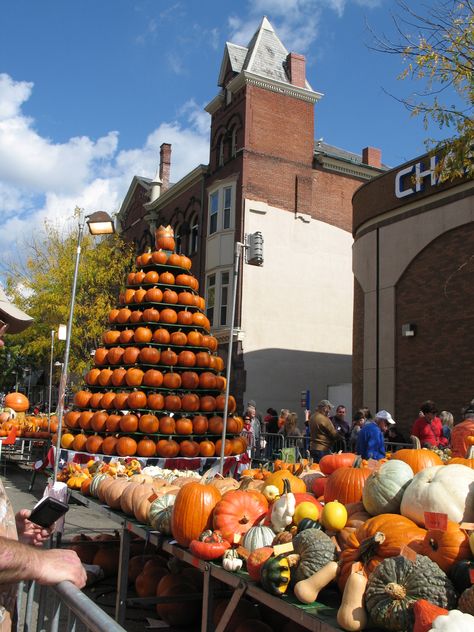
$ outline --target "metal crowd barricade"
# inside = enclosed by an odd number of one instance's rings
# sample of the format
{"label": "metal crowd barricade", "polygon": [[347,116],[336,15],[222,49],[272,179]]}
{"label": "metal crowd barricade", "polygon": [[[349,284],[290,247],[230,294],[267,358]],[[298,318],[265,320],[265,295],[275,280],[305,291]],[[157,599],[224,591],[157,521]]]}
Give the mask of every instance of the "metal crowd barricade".
{"label": "metal crowd barricade", "polygon": [[401,449],[412,449],[415,447],[413,443],[403,443],[397,442],[385,441],[384,443],[386,452],[395,452]]}
{"label": "metal crowd barricade", "polygon": [[[18,630],[26,632],[126,632],[125,628],[120,625],[85,594],[70,582],[65,581],[53,586],[40,586],[33,582],[20,584],[18,600],[18,611],[19,615]],[[26,602],[23,606],[24,590],[26,590]]]}
{"label": "metal crowd barricade", "polygon": [[262,433],[260,436],[260,446],[256,446],[252,454],[252,459],[262,459],[270,461],[280,457],[282,448],[284,448],[284,438],[282,434],[276,433]]}

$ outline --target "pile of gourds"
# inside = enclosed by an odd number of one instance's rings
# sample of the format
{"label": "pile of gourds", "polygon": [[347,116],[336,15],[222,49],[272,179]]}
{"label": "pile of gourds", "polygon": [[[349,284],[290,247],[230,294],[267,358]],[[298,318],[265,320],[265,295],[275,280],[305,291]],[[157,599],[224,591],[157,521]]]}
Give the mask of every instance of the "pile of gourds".
{"label": "pile of gourds", "polygon": [[[156,251],[142,253],[136,260],[136,269],[128,275],[125,289],[120,294],[118,307],[109,312],[109,327],[103,334],[103,345],[95,350],[94,365],[85,375],[85,387],[74,394],[74,407],[64,417],[65,431],[61,438],[61,445],[64,449],[91,454],[170,458],[219,456],[223,447],[225,457],[242,454],[247,448],[246,440],[240,436],[244,420],[234,415],[237,403],[231,394],[228,399],[228,418],[224,420],[226,379],[222,374],[225,366],[218,352],[218,340],[210,334],[210,323],[205,314],[205,301],[198,293],[198,281],[191,273],[191,259],[176,252],[172,228],[159,227],[156,237]],[[222,447],[222,436],[225,425],[226,437]]]}
{"label": "pile of gourds", "polygon": [[[337,615],[338,625],[345,630],[362,630],[371,622],[381,629],[420,632],[419,621],[434,613],[434,605],[449,618],[474,616],[474,590],[471,586],[474,563],[474,504],[474,469],[463,464],[433,465],[436,456],[426,450],[406,450],[395,454],[392,459],[379,465],[371,463],[365,466],[352,454],[329,455],[320,462],[322,473],[307,466],[300,479],[285,468],[271,474],[258,469],[250,473],[257,477],[235,489],[220,489],[216,483],[203,480],[186,484],[177,492],[171,513],[170,530],[174,539],[202,559],[219,559],[226,570],[244,569],[270,593],[282,596],[290,591],[303,603],[313,603],[332,581],[341,590],[341,603]],[[425,513],[448,516],[446,525],[425,525]],[[324,473],[326,481],[321,505],[309,490],[320,484]],[[429,604],[415,612],[412,606],[423,598]]]}

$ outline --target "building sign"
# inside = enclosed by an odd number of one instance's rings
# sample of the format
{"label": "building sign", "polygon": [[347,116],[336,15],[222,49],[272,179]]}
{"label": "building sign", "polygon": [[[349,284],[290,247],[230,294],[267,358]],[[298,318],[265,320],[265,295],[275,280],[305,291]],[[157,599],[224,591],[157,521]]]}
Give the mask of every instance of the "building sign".
{"label": "building sign", "polygon": [[432,187],[439,183],[439,178],[436,172],[437,157],[432,155],[429,159],[429,167],[427,168],[424,162],[418,162],[402,169],[396,173],[395,180],[395,194],[397,198],[403,198],[418,193],[424,189],[424,182],[428,177]]}

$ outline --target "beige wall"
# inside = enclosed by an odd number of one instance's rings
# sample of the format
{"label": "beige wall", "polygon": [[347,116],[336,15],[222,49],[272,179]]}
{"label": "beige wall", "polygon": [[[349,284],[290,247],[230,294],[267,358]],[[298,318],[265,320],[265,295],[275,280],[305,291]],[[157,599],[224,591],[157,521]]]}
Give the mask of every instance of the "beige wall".
{"label": "beige wall", "polygon": [[[399,220],[379,227],[379,373],[379,388],[378,409],[383,408],[393,412],[395,407],[395,337],[402,334],[395,330],[395,293],[397,282],[415,257],[435,239],[444,233],[465,223],[474,221],[474,197],[470,196],[450,203],[445,203],[446,191],[430,197],[430,209],[417,213],[418,208],[427,200],[414,201],[399,209],[381,216],[379,220],[392,220],[400,216]],[[377,245],[376,221],[372,220],[358,228],[358,232],[362,232],[371,224],[372,230],[356,239],[353,249],[353,268],[355,276],[365,293],[364,336],[364,402],[373,412],[377,403],[376,390],[377,368],[376,347],[377,263],[376,259]],[[474,189],[473,182],[459,186],[459,190],[468,191]],[[414,215],[406,217],[407,211],[413,211]],[[439,206],[432,208],[438,202]]]}
{"label": "beige wall", "polygon": [[247,376],[246,398],[256,399],[259,408],[288,407],[301,411],[299,400],[301,390],[308,388],[312,391],[312,406],[320,399],[326,397],[328,385],[351,382],[353,279],[351,267],[352,234],[328,224],[257,202],[245,200],[245,232],[261,231],[264,238],[264,263],[262,267],[243,265],[242,340]]}

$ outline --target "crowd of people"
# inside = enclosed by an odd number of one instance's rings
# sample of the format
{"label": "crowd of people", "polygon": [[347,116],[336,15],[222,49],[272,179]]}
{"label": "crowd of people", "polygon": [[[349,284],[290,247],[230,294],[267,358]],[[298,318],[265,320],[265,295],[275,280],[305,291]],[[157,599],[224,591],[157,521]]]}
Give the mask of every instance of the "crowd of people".
{"label": "crowd of people", "polygon": [[[280,414],[273,408],[268,408],[265,416],[258,412],[255,400],[249,400],[244,413],[244,434],[247,439],[250,453],[256,457],[264,456],[271,458],[272,448],[282,444],[271,440],[280,434],[302,453],[308,452],[316,463],[325,455],[340,449],[353,452],[367,459],[379,460],[385,457],[388,448],[395,450],[406,445],[413,445],[415,436],[422,447],[443,449],[450,448],[455,439],[453,428],[462,429],[462,425],[465,421],[474,423],[474,399],[462,410],[462,422],[454,427],[454,415],[448,411],[439,412],[435,403],[429,400],[422,403],[408,438],[400,431],[392,415],[386,410],[380,410],[374,416],[366,406],[355,412],[351,423],[346,419],[347,409],[342,403],[335,407],[328,399],[322,399],[313,413],[306,411],[304,431],[298,427],[298,414],[287,409],[281,409]],[[460,445],[455,447],[457,453],[465,455],[466,449],[464,445]]]}

